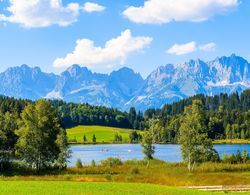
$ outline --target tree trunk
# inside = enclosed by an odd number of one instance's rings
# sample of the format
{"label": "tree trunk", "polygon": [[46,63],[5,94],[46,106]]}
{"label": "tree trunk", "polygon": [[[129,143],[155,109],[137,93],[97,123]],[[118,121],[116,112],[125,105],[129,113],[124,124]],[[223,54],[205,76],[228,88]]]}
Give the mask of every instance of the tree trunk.
{"label": "tree trunk", "polygon": [[191,171],[191,158],[190,153],[189,151],[188,164],[188,170]]}
{"label": "tree trunk", "polygon": [[192,171],[194,171],[195,165],[196,164],[194,160],[194,162],[192,166]]}

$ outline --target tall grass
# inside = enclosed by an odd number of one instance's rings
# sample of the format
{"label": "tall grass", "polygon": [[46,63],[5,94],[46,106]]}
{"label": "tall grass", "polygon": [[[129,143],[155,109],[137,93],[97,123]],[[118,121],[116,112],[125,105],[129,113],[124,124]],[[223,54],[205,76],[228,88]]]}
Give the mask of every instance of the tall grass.
{"label": "tall grass", "polygon": [[130,160],[110,166],[110,164],[106,163],[93,166],[83,166],[82,168],[72,167],[60,172],[56,171],[52,172],[44,173],[38,176],[28,172],[22,175],[16,176],[4,177],[0,179],[1,180],[45,180],[52,181],[50,180],[79,181],[110,181],[114,182],[145,183],[161,184],[173,186],[219,185],[229,185],[250,184],[250,164],[237,164],[215,163],[205,163],[198,165],[196,170],[193,172],[189,172],[185,163],[167,163],[156,159],[151,161],[148,166],[148,161],[144,160]]}
{"label": "tall grass", "polygon": [[220,163],[216,163],[206,162],[208,163],[204,163],[200,165],[199,165],[196,171],[199,172],[231,172],[237,172],[250,171],[250,164],[238,164]]}

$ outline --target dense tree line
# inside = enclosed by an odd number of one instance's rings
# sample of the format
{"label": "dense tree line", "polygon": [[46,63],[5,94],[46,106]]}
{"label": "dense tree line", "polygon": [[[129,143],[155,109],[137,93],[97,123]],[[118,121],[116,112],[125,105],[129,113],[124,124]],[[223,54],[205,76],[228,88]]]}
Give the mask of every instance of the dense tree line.
{"label": "dense tree line", "polygon": [[185,107],[190,106],[194,100],[200,100],[205,110],[204,121],[204,125],[208,133],[209,138],[214,139],[246,139],[250,138],[250,90],[247,90],[240,94],[240,95],[236,92],[230,95],[224,94],[213,96],[197,95],[180,101],[172,104],[167,104],[161,109],[150,109],[145,112],[144,117],[145,121],[147,119],[153,120],[155,122],[151,122],[150,128],[154,128],[154,136],[155,142],[166,143],[177,143],[179,138],[181,121],[181,118],[183,115]]}
{"label": "dense tree line", "polygon": [[[43,169],[53,168],[57,168],[61,169],[66,167],[67,160],[70,154],[68,148],[68,144],[65,130],[61,126],[55,110],[48,101],[42,100],[33,103],[20,100],[15,101],[11,98],[7,100],[12,104],[6,104],[6,100],[1,103],[0,120],[0,172],[10,169],[11,170],[14,163],[17,164],[25,162],[25,167],[33,168],[38,172]],[[18,109],[22,107],[22,109]]]}
{"label": "dense tree line", "polygon": [[[141,130],[145,129],[145,125],[144,118],[142,112],[136,112],[135,108],[131,108],[129,112],[123,112],[113,108],[109,108],[101,106],[93,106],[88,104],[84,104],[68,103],[62,101],[56,100],[51,100],[50,103],[56,110],[59,119],[61,124],[65,128],[72,127],[78,125],[96,125],[116,127],[132,129],[137,129]],[[0,112],[5,113],[7,112],[16,113],[18,117],[27,104],[34,103],[28,100],[17,99],[1,96],[0,97]]]}
{"label": "dense tree line", "polygon": [[[153,129],[153,141],[159,143],[178,143],[179,139],[181,120],[181,118],[184,112],[184,108],[192,104],[193,100],[197,100],[201,101],[205,111],[204,126],[205,124],[210,139],[237,139],[235,138],[245,139],[250,138],[250,90],[246,90],[240,94],[236,92],[230,95],[226,94],[222,94],[213,96],[198,95],[185,99],[179,101],[172,104],[166,104],[160,109],[148,109],[143,113],[132,108],[127,112],[123,112],[113,108],[108,108],[100,106],[94,106],[87,104],[68,103],[57,100],[53,100],[49,101],[52,106],[56,111],[60,123],[64,128],[71,127],[78,125],[98,125],[133,129],[144,130]],[[5,97],[0,97],[0,112],[4,114],[13,112],[16,117],[20,117],[22,110],[29,104],[33,104],[35,103],[28,100],[24,100]]]}
{"label": "dense tree line", "polygon": [[136,113],[135,108],[131,108],[129,112],[123,112],[113,108],[109,108],[101,106],[93,106],[88,104],[84,104],[68,103],[62,101],[58,101],[54,100],[56,101],[51,101],[51,104],[56,108],[60,118],[61,122],[64,127],[70,127],[78,125],[96,125],[116,127],[132,129],[138,129],[142,130],[145,126],[144,124],[144,120],[143,116],[141,112]]}

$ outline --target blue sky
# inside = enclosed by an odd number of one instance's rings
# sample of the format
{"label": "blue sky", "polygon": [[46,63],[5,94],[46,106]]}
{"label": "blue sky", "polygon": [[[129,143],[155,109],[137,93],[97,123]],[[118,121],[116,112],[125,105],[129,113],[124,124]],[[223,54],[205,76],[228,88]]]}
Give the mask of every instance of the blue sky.
{"label": "blue sky", "polygon": [[[206,0],[187,0],[191,3],[196,2],[188,7],[186,15],[178,12],[184,0],[177,0],[178,4],[174,4],[175,13],[171,15],[167,4],[172,0],[166,0],[160,15],[152,9],[158,6],[159,0],[152,0],[147,8],[144,0],[95,0],[91,1],[75,0],[42,0],[60,3],[60,10],[67,7],[69,3],[75,2],[79,7],[70,8],[72,15],[65,17],[65,21],[59,21],[68,11],[59,11],[56,15],[48,11],[48,17],[43,25],[36,21],[36,17],[43,19],[45,12],[47,4],[42,3],[34,6],[44,6],[42,10],[31,9],[30,5],[20,8],[16,5],[18,0],[0,0],[0,72],[9,67],[24,64],[41,67],[44,71],[58,73],[66,69],[70,63],[79,62],[94,71],[107,73],[123,66],[129,67],[140,73],[145,77],[158,66],[170,63],[179,63],[195,58],[207,60],[213,59],[218,56],[227,55],[234,53],[250,60],[250,40],[249,36],[250,28],[250,1],[225,0],[228,4],[219,5],[220,0],[211,0],[210,4],[205,7],[198,4]],[[66,59],[67,54],[72,53],[75,49],[77,40],[91,40],[94,48],[83,43],[79,43],[78,55]],[[103,49],[107,41],[117,39],[125,36],[126,43],[121,47],[118,40],[105,49]],[[32,10],[27,18],[22,18],[23,10],[27,12],[26,8]],[[83,8],[86,2],[90,3],[91,10]],[[59,57],[61,62],[54,63]],[[12,6],[12,11],[5,9]],[[113,52],[118,47],[119,52]],[[94,57],[89,58],[93,53]],[[168,15],[164,15],[167,11]],[[151,19],[148,15],[152,15]]]}

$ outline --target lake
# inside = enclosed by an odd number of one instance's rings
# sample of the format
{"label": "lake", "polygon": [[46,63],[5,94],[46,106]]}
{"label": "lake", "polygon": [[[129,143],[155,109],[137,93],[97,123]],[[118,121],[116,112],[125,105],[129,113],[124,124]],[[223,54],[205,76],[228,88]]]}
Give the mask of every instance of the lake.
{"label": "lake", "polygon": [[[69,160],[69,166],[74,166],[77,159],[80,158],[85,165],[90,164],[92,160],[95,160],[97,163],[109,157],[119,157],[123,161],[131,159],[143,159],[143,155],[141,147],[139,144],[111,144],[109,145],[74,145],[70,147],[72,152],[71,157]],[[162,160],[170,162],[178,162],[182,161],[180,149],[179,145],[168,144],[170,145],[155,145],[156,149],[155,150],[155,157]],[[247,150],[250,154],[250,144],[218,144],[213,146],[218,152],[220,156],[224,153],[229,154],[236,153],[238,149],[239,151]]]}

